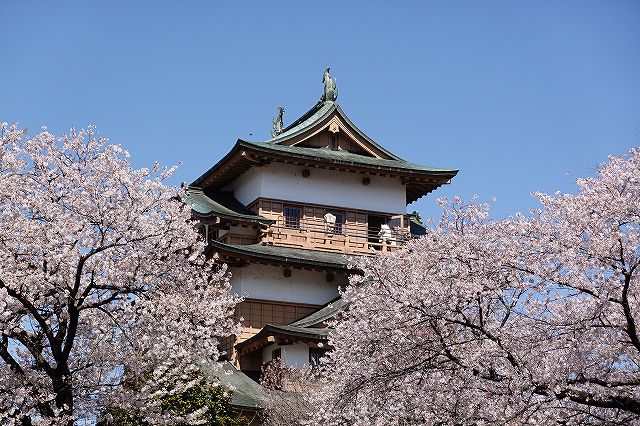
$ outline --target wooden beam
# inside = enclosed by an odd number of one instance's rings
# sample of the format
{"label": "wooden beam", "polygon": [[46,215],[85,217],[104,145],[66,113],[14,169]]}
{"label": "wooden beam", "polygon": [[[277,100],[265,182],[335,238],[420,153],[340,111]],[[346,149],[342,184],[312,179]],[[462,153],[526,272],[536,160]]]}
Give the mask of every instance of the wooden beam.
{"label": "wooden beam", "polygon": [[264,163],[260,161],[256,159],[255,159],[253,155],[249,153],[245,150],[244,149],[241,153],[241,157],[246,160],[254,164],[255,165],[262,166],[263,164]]}

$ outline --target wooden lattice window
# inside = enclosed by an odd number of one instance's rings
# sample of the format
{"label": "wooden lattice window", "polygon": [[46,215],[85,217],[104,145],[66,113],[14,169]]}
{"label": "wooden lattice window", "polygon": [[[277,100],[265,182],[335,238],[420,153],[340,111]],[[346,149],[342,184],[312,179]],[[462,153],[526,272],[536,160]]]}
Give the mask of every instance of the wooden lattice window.
{"label": "wooden lattice window", "polygon": [[285,227],[290,228],[299,229],[302,215],[302,209],[297,206],[284,206],[284,219]]}
{"label": "wooden lattice window", "polygon": [[277,349],[272,350],[271,357],[272,360],[281,359],[281,348],[277,348]]}

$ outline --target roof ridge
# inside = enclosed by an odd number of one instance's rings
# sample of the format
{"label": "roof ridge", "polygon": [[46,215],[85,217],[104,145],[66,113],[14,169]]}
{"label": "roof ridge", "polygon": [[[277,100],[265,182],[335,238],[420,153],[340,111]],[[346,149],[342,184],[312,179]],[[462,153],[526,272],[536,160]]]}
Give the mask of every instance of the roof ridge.
{"label": "roof ridge", "polygon": [[289,125],[284,128],[283,127],[282,133],[286,132],[297,125],[301,123],[310,117],[325,104],[321,101],[318,101],[313,107],[304,114]]}
{"label": "roof ridge", "polygon": [[[265,142],[276,146],[280,142],[288,139],[301,133],[308,128],[334,111],[338,105],[333,102],[318,102],[306,113],[284,129],[281,133]],[[312,120],[314,116],[319,114],[325,107],[327,109],[320,115]]]}

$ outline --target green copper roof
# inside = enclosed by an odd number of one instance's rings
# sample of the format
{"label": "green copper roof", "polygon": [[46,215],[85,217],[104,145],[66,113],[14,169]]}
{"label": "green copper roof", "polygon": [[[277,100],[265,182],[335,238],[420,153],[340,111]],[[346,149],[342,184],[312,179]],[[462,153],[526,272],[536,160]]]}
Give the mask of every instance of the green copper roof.
{"label": "green copper roof", "polygon": [[[422,166],[402,159],[375,142],[357,128],[344,113],[337,103],[330,102],[319,102],[305,114],[287,127],[279,135],[265,142],[252,142],[239,139],[229,153],[217,163],[194,181],[191,185],[222,188],[249,168],[273,161],[299,160],[301,164],[314,164],[321,167],[345,166],[353,171],[386,173],[391,172],[407,178],[406,201],[410,203],[446,183],[458,173],[457,169],[439,168]],[[283,143],[305,132],[326,124],[334,112],[356,132],[373,147],[389,158],[378,158],[340,150],[297,146],[289,146]]]}
{"label": "green copper roof", "polygon": [[333,102],[322,102],[320,101],[306,113],[287,127],[284,128],[282,133],[265,142],[271,144],[280,144],[285,141],[302,133],[328,117],[336,110],[342,119],[346,122],[363,138],[375,147],[386,154],[390,157],[397,160],[401,159],[371,139],[354,124],[348,117],[337,103]]}
{"label": "green copper roof", "polygon": [[314,328],[300,327],[289,325],[288,326],[284,325],[278,326],[267,324],[257,334],[246,340],[235,345],[236,349],[241,349],[263,339],[264,337],[277,334],[304,339],[322,340],[326,340],[331,329],[327,328]]}
{"label": "green copper roof", "polygon": [[333,150],[324,148],[313,148],[273,144],[269,142],[256,143],[239,140],[238,144],[245,147],[276,154],[279,153],[300,158],[307,158],[311,160],[323,160],[338,164],[370,167],[372,166],[379,169],[413,172],[426,172],[454,176],[458,170],[437,168],[423,166],[400,159],[393,160],[387,159],[381,159],[357,154],[346,151]]}
{"label": "green copper roof", "polygon": [[337,253],[325,251],[287,247],[258,244],[238,245],[227,244],[216,241],[209,242],[208,250],[217,250],[228,253],[289,263],[318,266],[336,269],[350,270],[353,273],[359,273],[359,269],[349,269],[349,265],[352,260],[361,256],[348,256],[341,253]]}
{"label": "green copper roof", "polygon": [[249,377],[237,369],[230,362],[226,361],[222,365],[222,371],[215,374],[222,385],[232,390],[231,403],[236,409],[257,410],[261,410],[265,408],[269,399],[268,395],[262,387]]}
{"label": "green copper roof", "polygon": [[350,303],[339,297],[312,313],[290,324],[290,326],[301,327],[308,327],[322,323],[335,317],[339,313],[343,311]]}
{"label": "green copper roof", "polygon": [[272,325],[268,325],[263,328],[267,332],[278,332],[292,336],[305,337],[321,339],[326,339],[331,330],[332,329],[326,328],[321,328],[301,327],[290,325],[282,325],[278,326]]}
{"label": "green copper roof", "polygon": [[258,215],[254,214],[250,211],[229,193],[215,192],[211,192],[205,193],[202,189],[194,187],[189,187],[185,192],[185,197],[184,201],[189,204],[194,212],[202,216],[218,216],[227,219],[235,219],[266,224],[272,223],[273,221]]}
{"label": "green copper roof", "polygon": [[293,123],[283,129],[283,132],[268,141],[270,143],[276,144],[286,140],[299,134],[316,123],[327,117],[329,115],[336,109],[336,104],[332,102],[318,102],[314,107]]}

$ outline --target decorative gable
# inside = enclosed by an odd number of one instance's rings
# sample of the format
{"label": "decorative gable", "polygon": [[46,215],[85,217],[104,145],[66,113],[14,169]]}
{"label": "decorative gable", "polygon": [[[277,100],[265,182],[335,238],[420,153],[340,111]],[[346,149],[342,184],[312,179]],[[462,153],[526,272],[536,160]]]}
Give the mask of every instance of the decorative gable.
{"label": "decorative gable", "polygon": [[[296,126],[291,126],[271,142],[278,145],[302,147],[307,148],[330,149],[336,151],[345,151],[373,158],[394,160],[393,156],[386,152],[354,126],[348,118],[336,104],[331,103],[324,115],[318,118],[316,113],[308,120],[304,121]],[[325,105],[319,105],[318,111],[324,109]]]}
{"label": "decorative gable", "polygon": [[371,146],[343,121],[339,117],[337,113],[326,123],[303,136],[297,140],[293,140],[283,141],[281,144],[289,146],[296,146],[300,147],[330,149],[336,151],[346,151],[352,153],[375,158],[388,158],[388,156],[381,155],[382,153]]}

